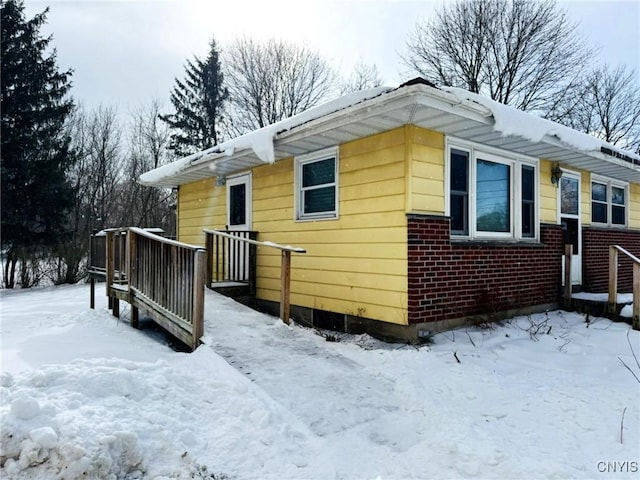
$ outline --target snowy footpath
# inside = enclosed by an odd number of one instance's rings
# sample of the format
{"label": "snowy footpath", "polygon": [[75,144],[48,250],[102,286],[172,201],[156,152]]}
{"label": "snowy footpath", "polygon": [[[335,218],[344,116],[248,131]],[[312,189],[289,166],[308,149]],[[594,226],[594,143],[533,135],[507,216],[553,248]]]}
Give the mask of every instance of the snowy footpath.
{"label": "snowy footpath", "polygon": [[626,325],[559,311],[516,319],[486,328],[469,328],[436,335],[431,345],[419,347],[382,343],[369,337],[320,332],[281,322],[207,291],[204,344],[191,354],[172,351],[165,336],[147,320],[139,332],[128,325],[128,307],[119,320],[111,316],[101,295],[96,310],[88,309],[89,289],[83,285],[0,292],[1,373],[0,378],[0,477],[11,479],[295,479],[564,478],[640,478],[640,380],[640,365],[632,352],[640,357],[640,335]]}

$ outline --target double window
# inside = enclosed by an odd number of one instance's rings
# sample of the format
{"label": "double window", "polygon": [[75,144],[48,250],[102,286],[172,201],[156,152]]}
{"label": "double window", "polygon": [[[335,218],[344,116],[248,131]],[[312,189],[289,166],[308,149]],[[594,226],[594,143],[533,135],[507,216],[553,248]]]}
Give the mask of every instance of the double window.
{"label": "double window", "polygon": [[295,158],[296,200],[296,220],[337,218],[338,214],[338,148],[332,148]]}
{"label": "double window", "polygon": [[613,181],[604,177],[599,177],[593,174],[591,180],[591,211],[592,223],[603,224],[609,226],[625,226],[627,223],[627,184],[620,182]]}
{"label": "double window", "polygon": [[471,238],[533,239],[537,237],[537,162],[533,160],[512,158],[464,144],[450,144],[448,148],[449,214],[451,218],[451,233],[455,236]]}

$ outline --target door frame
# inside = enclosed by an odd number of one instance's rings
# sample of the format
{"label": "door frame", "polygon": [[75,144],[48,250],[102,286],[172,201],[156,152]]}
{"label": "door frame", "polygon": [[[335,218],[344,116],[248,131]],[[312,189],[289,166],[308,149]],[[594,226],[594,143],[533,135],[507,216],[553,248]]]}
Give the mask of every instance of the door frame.
{"label": "door frame", "polygon": [[[572,285],[582,285],[582,257],[583,253],[582,232],[582,177],[581,172],[562,168],[562,177],[558,180],[557,195],[557,223],[562,226],[562,217],[565,217],[577,220],[579,254],[572,256]],[[577,215],[571,214],[562,214],[561,208],[562,178],[570,178],[578,181],[577,198]],[[562,282],[564,286],[564,246],[563,244],[562,265]]]}
{"label": "door frame", "polygon": [[[226,229],[230,231],[237,230],[252,230],[252,176],[251,172],[246,172],[241,174],[228,177],[226,181]],[[235,186],[245,184],[245,224],[241,225],[231,225],[230,222],[231,187]]]}

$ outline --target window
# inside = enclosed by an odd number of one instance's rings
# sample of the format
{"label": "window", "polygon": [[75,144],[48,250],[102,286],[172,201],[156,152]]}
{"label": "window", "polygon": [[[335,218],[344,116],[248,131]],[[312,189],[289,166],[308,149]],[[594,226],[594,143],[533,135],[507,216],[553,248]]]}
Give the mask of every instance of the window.
{"label": "window", "polygon": [[598,176],[592,175],[591,190],[591,214],[593,223],[604,224],[610,226],[614,225],[625,226],[627,223],[626,219],[627,215],[626,203],[627,199],[627,185],[622,182],[618,182]]}
{"label": "window", "polygon": [[468,162],[469,156],[468,152],[452,149],[451,152],[451,182],[450,193],[451,227],[452,233],[459,235],[468,235],[468,198],[469,194],[468,183]]}
{"label": "window", "polygon": [[338,153],[337,148],[333,148],[296,158],[296,197],[297,211],[296,220],[314,219],[337,218],[338,192]]}
{"label": "window", "polygon": [[449,187],[448,210],[451,221],[451,232],[453,236],[477,238],[532,239],[537,237],[537,164],[535,160],[510,158],[499,152],[490,152],[482,148],[459,145],[449,145],[448,164],[448,183]]}

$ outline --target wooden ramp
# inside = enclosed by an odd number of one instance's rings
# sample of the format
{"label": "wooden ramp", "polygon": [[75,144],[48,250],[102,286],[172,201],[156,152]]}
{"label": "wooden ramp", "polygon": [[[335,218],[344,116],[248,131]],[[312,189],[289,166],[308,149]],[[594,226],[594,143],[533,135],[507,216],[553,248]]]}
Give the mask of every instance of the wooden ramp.
{"label": "wooden ramp", "polygon": [[204,288],[206,273],[206,253],[204,249],[165,238],[144,229],[129,227],[109,229],[92,236],[89,274],[91,285],[91,308],[95,308],[95,281],[104,279],[110,308],[114,316],[119,317],[119,303],[122,299],[131,305],[131,325],[137,329],[140,308],[158,324],[193,350],[198,347],[203,331],[204,305]]}

